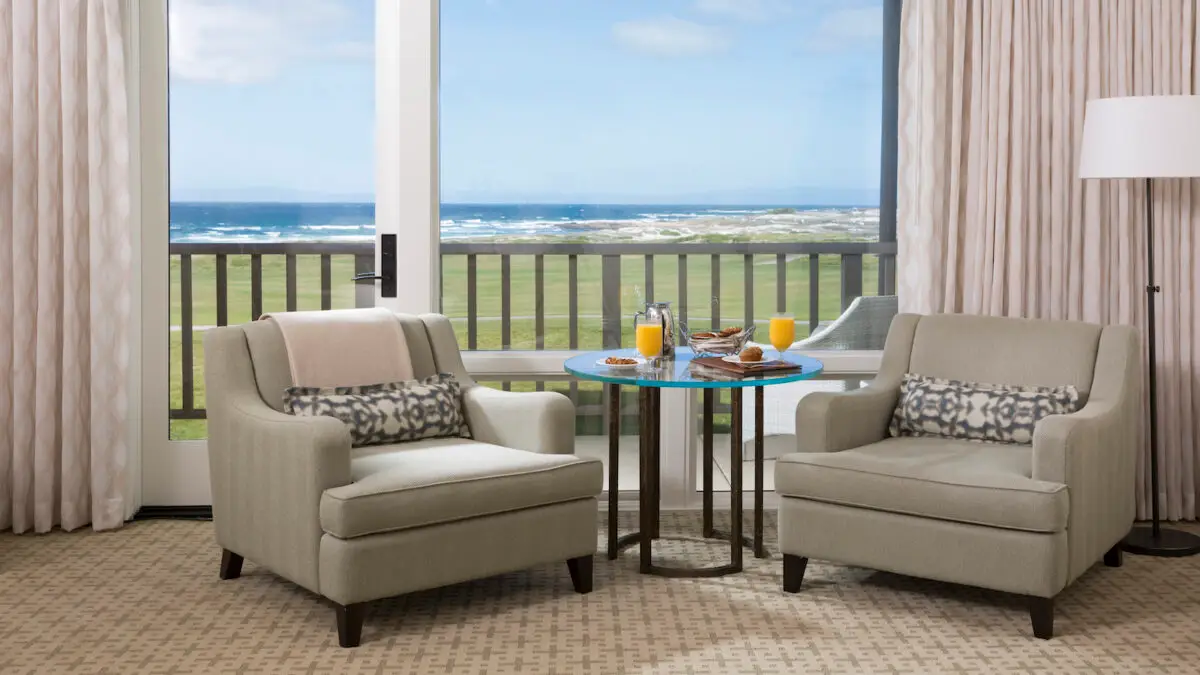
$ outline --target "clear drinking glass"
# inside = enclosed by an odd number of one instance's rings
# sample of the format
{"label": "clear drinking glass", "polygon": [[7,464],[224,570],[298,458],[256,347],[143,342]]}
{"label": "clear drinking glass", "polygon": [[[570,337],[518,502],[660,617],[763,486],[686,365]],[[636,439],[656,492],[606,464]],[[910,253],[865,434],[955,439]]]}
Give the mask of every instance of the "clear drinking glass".
{"label": "clear drinking glass", "polygon": [[788,349],[795,342],[795,319],[793,314],[777,314],[770,319],[769,328],[769,339],[771,343],[776,349],[778,354],[778,359],[783,360],[782,352]]}
{"label": "clear drinking glass", "polygon": [[662,324],[659,319],[649,320],[643,317],[635,317],[635,345],[639,353],[647,360],[647,364],[652,367],[657,365],[663,350],[664,333]]}

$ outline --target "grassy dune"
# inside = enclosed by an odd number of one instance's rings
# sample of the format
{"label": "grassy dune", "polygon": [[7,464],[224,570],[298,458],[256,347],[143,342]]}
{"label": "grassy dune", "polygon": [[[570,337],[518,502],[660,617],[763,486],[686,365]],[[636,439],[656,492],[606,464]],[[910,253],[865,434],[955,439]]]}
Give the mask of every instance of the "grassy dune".
{"label": "grassy dune", "polygon": [[[511,349],[535,349],[535,271],[533,255],[511,257]],[[568,262],[566,256],[546,256],[544,268],[545,308],[545,349],[569,348]],[[501,349],[501,265],[499,256],[479,256],[477,267],[478,349]],[[601,348],[601,264],[599,256],[578,257],[579,346],[583,349]],[[443,312],[453,320],[460,345],[467,346],[467,289],[465,256],[450,256],[442,259]],[[742,325],[745,313],[743,256],[731,254],[720,259],[719,325]],[[688,256],[687,312],[691,328],[712,324],[710,257],[706,255]],[[195,326],[216,325],[215,257],[194,255],[192,262],[192,321]],[[250,256],[228,256],[228,310],[230,323],[243,323],[251,319]],[[622,256],[623,346],[632,346],[631,317],[645,293],[645,259],[641,256]],[[798,317],[797,337],[808,335],[809,261],[805,255],[786,263],[787,311]],[[775,255],[754,257],[753,314],[756,323],[765,323],[776,310],[776,276]],[[840,261],[838,256],[822,256],[819,265],[819,319],[831,320],[840,314]],[[320,309],[320,272],[318,255],[297,257],[297,309]],[[263,257],[263,311],[286,310],[285,272],[283,256]],[[334,256],[332,264],[332,307],[354,307],[353,259],[349,256]],[[678,302],[678,258],[673,256],[656,256],[654,266],[654,299]],[[171,331],[171,408],[182,406],[181,331]],[[204,407],[202,330],[193,334],[194,356],[195,407]],[[171,258],[171,325],[182,325],[178,257]],[[204,438],[205,421],[172,421],[171,434],[174,439]],[[864,255],[864,293],[873,294],[877,286],[878,259]],[[580,404],[600,402],[599,386],[580,384]],[[600,433],[599,426],[581,418],[581,433]],[[534,382],[512,382],[513,390],[534,389]],[[546,383],[547,389],[566,391],[567,382]]]}

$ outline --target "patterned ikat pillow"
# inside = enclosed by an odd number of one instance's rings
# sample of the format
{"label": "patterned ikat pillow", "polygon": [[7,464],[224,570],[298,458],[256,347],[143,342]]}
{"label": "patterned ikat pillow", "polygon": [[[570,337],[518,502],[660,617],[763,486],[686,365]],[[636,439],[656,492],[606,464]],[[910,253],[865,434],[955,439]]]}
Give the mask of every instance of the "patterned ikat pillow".
{"label": "patterned ikat pillow", "polygon": [[1072,385],[1052,387],[988,384],[936,378],[910,373],[903,377],[900,396],[889,430],[891,436],[929,436],[1013,444],[1031,444],[1036,423],[1048,415],[1069,414],[1079,409],[1079,392]]}
{"label": "patterned ikat pillow", "polygon": [[403,442],[442,437],[470,437],[470,431],[462,407],[462,387],[453,375],[442,373],[419,380],[348,387],[289,387],[284,394],[284,412],[300,416],[330,416],[341,420],[350,429],[353,447]]}

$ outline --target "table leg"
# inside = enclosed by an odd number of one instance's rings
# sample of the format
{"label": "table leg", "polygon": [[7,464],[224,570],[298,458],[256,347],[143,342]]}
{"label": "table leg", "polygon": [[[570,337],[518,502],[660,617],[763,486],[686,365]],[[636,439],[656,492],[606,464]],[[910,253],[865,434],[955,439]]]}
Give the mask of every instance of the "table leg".
{"label": "table leg", "polygon": [[621,399],[621,385],[612,384],[606,385],[609,390],[610,402],[609,428],[608,505],[608,559],[614,560],[619,556],[618,537],[619,474],[619,444],[621,425],[620,413]]}
{"label": "table leg", "polygon": [[713,537],[715,533],[713,523],[713,473],[714,469],[713,440],[714,389],[705,388],[703,392],[702,443],[703,450],[702,455],[702,536],[706,538]]}
{"label": "table leg", "polygon": [[742,406],[742,388],[731,388],[731,472],[730,478],[731,486],[731,531],[730,535],[732,566],[740,571],[743,567],[742,504],[742,454],[742,425],[743,421]]}
{"label": "table leg", "polygon": [[653,501],[653,526],[649,536],[652,540],[660,538],[661,513],[661,394],[661,388],[651,388],[651,423],[650,449],[652,456],[652,463],[653,477],[652,484],[654,496]]}
{"label": "table leg", "polygon": [[755,472],[754,495],[754,553],[757,558],[768,558],[764,542],[764,391],[765,387],[755,387],[755,393],[754,468]]}
{"label": "table leg", "polygon": [[639,387],[639,446],[640,476],[639,497],[640,545],[640,572],[650,574],[652,566],[652,547],[657,495],[654,486],[657,472],[653,466],[653,457],[650,449],[652,417],[651,410],[652,406],[651,395],[652,387]]}

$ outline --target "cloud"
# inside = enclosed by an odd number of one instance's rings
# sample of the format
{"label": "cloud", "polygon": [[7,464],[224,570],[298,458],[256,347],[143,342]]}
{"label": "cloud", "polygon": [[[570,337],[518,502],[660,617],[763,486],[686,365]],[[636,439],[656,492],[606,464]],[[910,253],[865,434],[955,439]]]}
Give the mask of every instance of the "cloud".
{"label": "cloud", "polygon": [[864,42],[877,42],[882,39],[883,29],[882,6],[836,10],[825,16],[815,29],[812,38],[805,44],[808,49],[816,51],[830,51],[845,48],[852,48]]}
{"label": "cloud", "polygon": [[343,4],[330,0],[171,0],[169,7],[170,66],[172,75],[187,80],[244,84],[269,80],[295,61],[310,59],[352,59],[369,58],[375,52],[370,41],[348,39],[346,30],[352,16]]}
{"label": "cloud", "polygon": [[700,56],[724,52],[730,47],[730,38],[719,29],[671,16],[665,16],[661,18],[620,22],[613,26],[613,34],[618,43],[631,50],[656,56],[675,57]]}
{"label": "cloud", "polygon": [[714,16],[731,18],[743,21],[764,21],[772,11],[779,8],[779,2],[771,0],[695,0],[694,9],[700,13]]}

